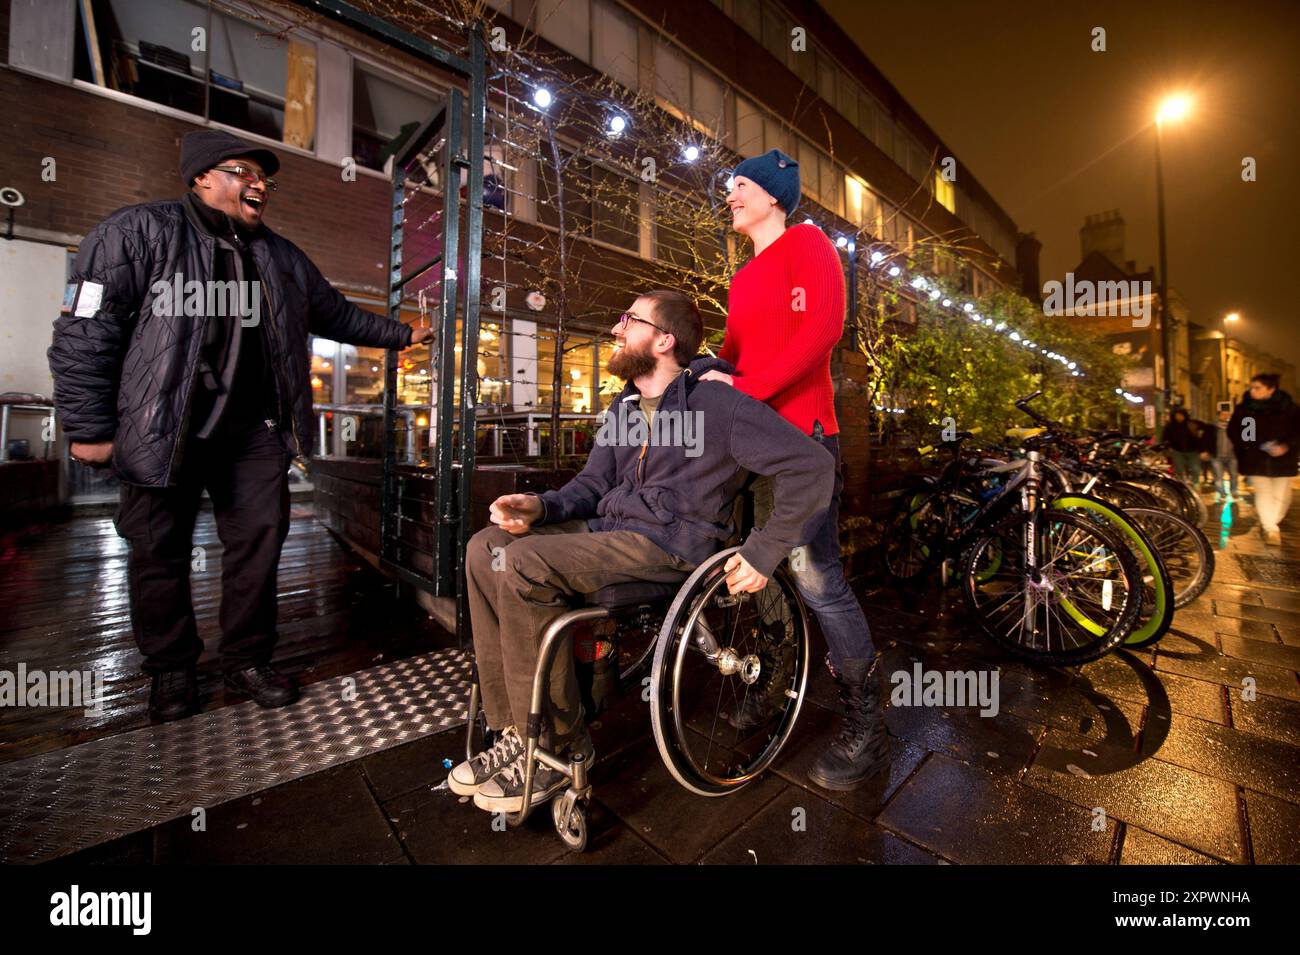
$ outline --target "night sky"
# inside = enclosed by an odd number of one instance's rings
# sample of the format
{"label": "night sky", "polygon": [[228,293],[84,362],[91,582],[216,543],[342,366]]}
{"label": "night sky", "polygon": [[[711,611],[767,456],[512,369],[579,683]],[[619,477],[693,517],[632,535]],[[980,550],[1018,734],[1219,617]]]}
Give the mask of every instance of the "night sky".
{"label": "night sky", "polygon": [[[1229,2],[1024,2],[1013,0],[900,2],[820,1],[946,144],[971,171],[1024,231],[1034,231],[1042,243],[1042,280],[1060,277],[1079,262],[1079,230],[1086,215],[1118,207],[1127,223],[1126,255],[1144,269],[1158,260],[1154,152],[1154,105],[1165,91],[1185,90],[1194,96],[1193,112],[1183,123],[1166,126],[1164,149],[1169,276],[1199,324],[1222,329],[1222,315],[1237,310],[1236,335],[1300,365],[1300,220],[1300,95],[1300,0]],[[1242,182],[1240,166],[1245,155],[1257,159],[1257,182]],[[1107,53],[1092,52],[1091,33],[1098,26],[1106,28]]]}

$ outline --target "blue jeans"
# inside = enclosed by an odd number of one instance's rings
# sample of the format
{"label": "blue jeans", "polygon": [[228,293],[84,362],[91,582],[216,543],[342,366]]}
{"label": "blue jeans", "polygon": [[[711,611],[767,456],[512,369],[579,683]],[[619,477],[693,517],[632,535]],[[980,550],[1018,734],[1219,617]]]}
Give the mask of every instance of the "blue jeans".
{"label": "blue jeans", "polygon": [[[838,435],[825,436],[815,432],[813,437],[835,457],[835,482],[829,507],[812,540],[805,546],[803,554],[793,556],[790,561],[791,574],[807,607],[816,618],[829,646],[831,663],[838,672],[847,659],[873,659],[875,652],[865,614],[844,575],[841,560],[838,521],[838,508],[843,484]],[[754,483],[756,514],[764,514],[763,495],[772,495],[772,484],[766,478]]]}
{"label": "blue jeans", "polygon": [[1209,462],[1213,471],[1216,494],[1223,495],[1223,477],[1226,468],[1230,475],[1230,493],[1233,498],[1238,497],[1238,469],[1235,455],[1224,458],[1214,457]]}

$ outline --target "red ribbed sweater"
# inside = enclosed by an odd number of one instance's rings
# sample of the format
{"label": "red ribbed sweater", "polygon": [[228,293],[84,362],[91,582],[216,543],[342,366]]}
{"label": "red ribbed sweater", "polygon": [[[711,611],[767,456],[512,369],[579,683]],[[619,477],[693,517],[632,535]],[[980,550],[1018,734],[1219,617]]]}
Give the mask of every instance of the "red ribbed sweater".
{"label": "red ribbed sweater", "polygon": [[719,356],[736,367],[735,388],[766,403],[806,434],[812,434],[815,419],[821,421],[825,435],[838,434],[830,369],[831,352],[843,334],[846,296],[844,275],[837,251],[825,234],[813,224],[794,225],[735,274],[730,289],[725,339]]}

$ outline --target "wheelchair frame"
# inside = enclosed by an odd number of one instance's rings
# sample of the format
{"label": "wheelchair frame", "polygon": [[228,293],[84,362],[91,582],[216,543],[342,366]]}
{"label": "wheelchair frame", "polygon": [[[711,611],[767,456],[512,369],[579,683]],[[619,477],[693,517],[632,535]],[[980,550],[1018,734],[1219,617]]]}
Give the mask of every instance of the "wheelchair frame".
{"label": "wheelchair frame", "polygon": [[[546,690],[557,650],[570,627],[579,623],[607,619],[628,610],[643,612],[663,600],[668,603],[655,640],[651,675],[652,707],[658,704],[659,673],[666,664],[665,652],[672,635],[670,625],[699,582],[741,548],[733,545],[713,554],[696,568],[673,594],[621,604],[613,603],[581,606],[565,612],[549,624],[543,634],[533,681],[526,727],[524,786],[520,811],[503,814],[510,827],[522,825],[536,807],[531,805],[537,766],[543,764],[567,777],[570,785],[551,798],[553,822],[563,842],[574,851],[584,851],[588,835],[588,802],[593,791],[588,778],[589,768],[583,754],[575,754],[568,762],[540,746],[543,723]],[[808,614],[796,587],[787,586],[794,603],[792,612],[798,615],[798,638],[802,643],[802,668],[792,710],[783,724],[782,735],[766,765],[775,758],[793,730],[806,695],[808,668]],[[474,758],[474,730],[479,708],[479,687],[477,681],[472,685],[467,715],[466,760]],[[706,792],[690,784],[665,755],[666,768],[679,783],[697,794],[713,796],[727,795],[747,786],[753,779],[742,780],[725,792]],[[666,745],[657,719],[653,726],[662,757]],[[704,651],[711,663],[720,650],[711,636],[712,648]],[[696,608],[691,617],[692,626],[701,609]],[[772,579],[785,572],[779,567]],[[736,670],[722,670],[728,676]]]}

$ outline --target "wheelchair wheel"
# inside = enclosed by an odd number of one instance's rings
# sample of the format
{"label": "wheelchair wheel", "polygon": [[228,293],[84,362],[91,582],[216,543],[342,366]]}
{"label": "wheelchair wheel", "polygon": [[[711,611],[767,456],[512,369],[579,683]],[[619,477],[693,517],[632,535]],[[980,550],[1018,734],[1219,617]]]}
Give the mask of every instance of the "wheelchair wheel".
{"label": "wheelchair wheel", "polygon": [[[580,800],[568,806],[565,794],[561,793],[551,800],[552,817],[557,833],[567,848],[576,853],[582,853],[586,849],[589,832],[587,807]],[[566,818],[566,806],[568,810]]]}
{"label": "wheelchair wheel", "polygon": [[[650,679],[652,724],[658,748],[668,770],[686,789],[703,796],[720,796],[734,792],[756,778],[772,763],[792,732],[804,699],[808,677],[809,643],[806,611],[788,571],[781,566],[759,593],[729,595],[723,565],[739,548],[731,547],[712,556],[696,569],[674,600],[660,630]],[[751,695],[758,695],[760,722],[744,730],[733,729],[726,716],[745,706]]]}

